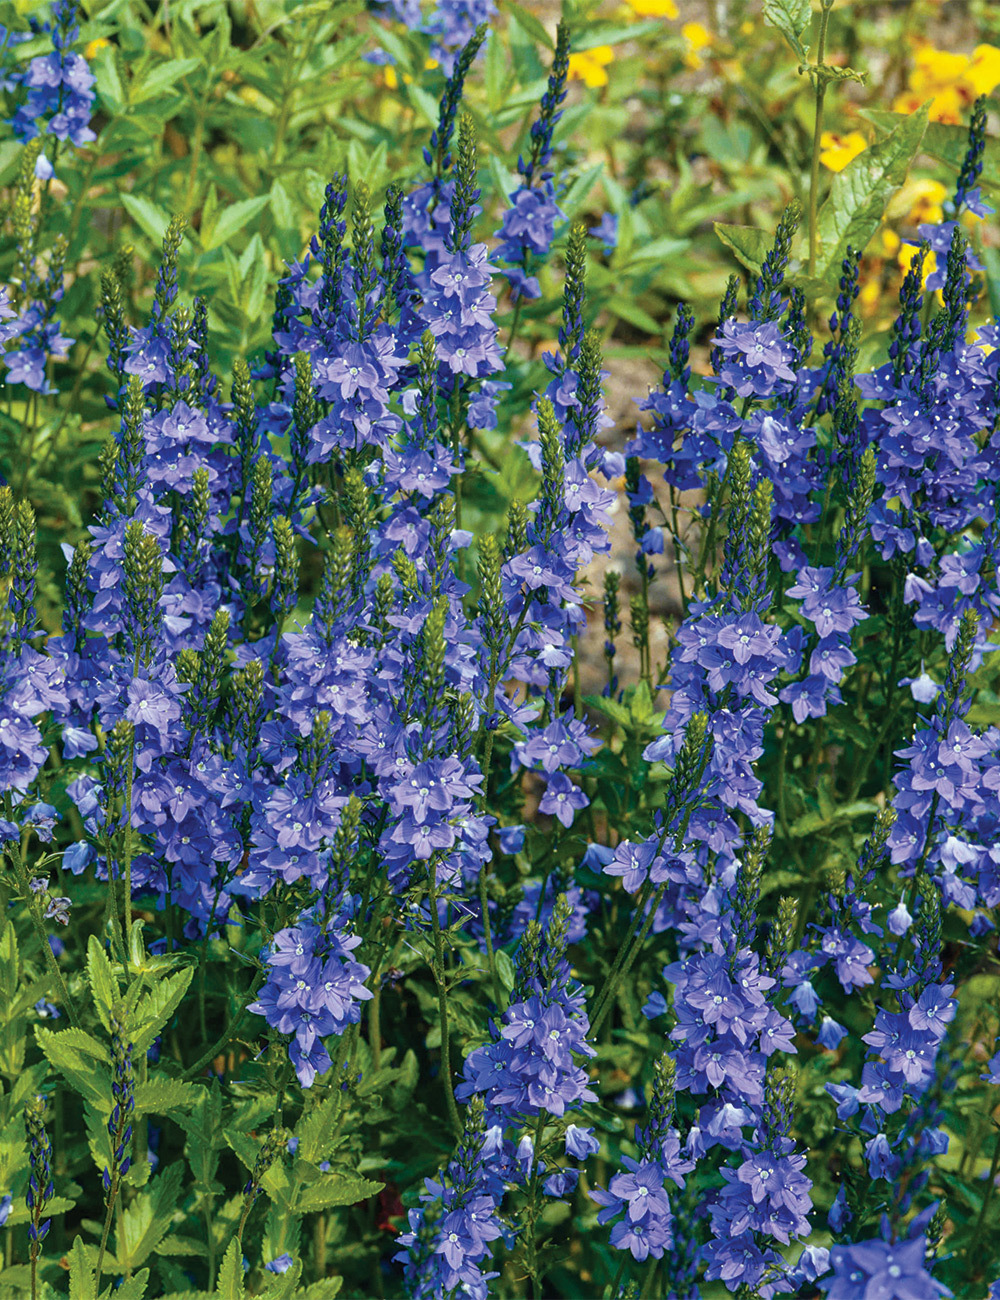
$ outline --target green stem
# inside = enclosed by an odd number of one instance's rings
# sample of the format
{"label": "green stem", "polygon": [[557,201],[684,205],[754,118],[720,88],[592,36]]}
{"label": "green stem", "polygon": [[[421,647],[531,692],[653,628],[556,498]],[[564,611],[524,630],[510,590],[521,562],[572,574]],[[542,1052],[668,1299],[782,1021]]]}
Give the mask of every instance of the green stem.
{"label": "green stem", "polygon": [[620,1262],[612,1283],[611,1296],[611,1300],[617,1300],[622,1282],[630,1255],[628,1251],[622,1251]]}
{"label": "green stem", "polygon": [[433,971],[438,992],[439,1017],[441,1041],[441,1069],[450,1121],[456,1137],[461,1137],[462,1125],[456,1103],[451,1076],[450,1049],[450,1028],[448,1014],[447,992],[444,975],[444,949],[437,904],[437,861],[433,856],[429,864],[430,878],[429,903],[434,944],[434,962]]}
{"label": "green stem", "polygon": [[527,1214],[527,1232],[526,1262],[531,1283],[532,1300],[536,1300],[538,1292],[537,1257],[535,1226],[537,1215],[537,1198],[540,1169],[540,1153],[543,1134],[549,1114],[543,1110],[539,1113],[533,1137],[532,1171],[529,1183],[529,1204]]}
{"label": "green stem", "polygon": [[[808,272],[811,277],[815,272],[818,237],[817,225],[820,157],[826,83],[821,71],[816,71],[815,116],[810,177],[809,208],[809,248]],[[822,69],[824,63],[827,32],[833,0],[823,0],[821,12],[816,64],[816,69]]]}
{"label": "green stem", "polygon": [[653,898],[652,904],[648,911],[644,924],[621,967],[619,975],[614,983],[609,980],[606,996],[596,1011],[591,1026],[591,1033],[595,1032],[610,1009],[617,984],[626,978],[647,937],[667,887],[666,881],[659,888]]}
{"label": "green stem", "polygon": [[262,969],[255,976],[244,1005],[229,1027],[215,1044],[206,1051],[181,1077],[185,1080],[194,1079],[224,1050],[237,1035],[250,1015],[246,1008],[255,998],[265,978],[265,973]]}
{"label": "green stem", "polygon": [[980,1237],[995,1190],[997,1176],[1000,1171],[1000,1132],[996,1138],[994,1151],[984,1193],[982,1206],[976,1222],[968,1249],[968,1258],[974,1262]]}
{"label": "green stem", "polygon": [[106,1216],[104,1224],[95,1273],[95,1300],[99,1300],[101,1293],[101,1281],[103,1262],[105,1254],[114,1210],[118,1194],[120,1177],[116,1169],[112,1182]]}
{"label": "green stem", "polygon": [[75,1005],[70,995],[64,978],[51,947],[48,934],[41,918],[37,901],[31,890],[28,874],[22,858],[20,846],[16,840],[10,843],[9,849],[14,865],[19,887],[26,901],[33,926],[49,970],[56,982],[60,997],[67,1010],[71,1024],[76,1028],[80,1025]]}

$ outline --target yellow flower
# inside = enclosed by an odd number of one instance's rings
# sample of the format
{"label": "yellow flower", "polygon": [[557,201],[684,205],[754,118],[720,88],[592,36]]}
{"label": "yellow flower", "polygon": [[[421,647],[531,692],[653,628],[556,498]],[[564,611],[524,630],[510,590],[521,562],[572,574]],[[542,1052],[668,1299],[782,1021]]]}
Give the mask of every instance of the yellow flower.
{"label": "yellow flower", "polygon": [[612,46],[604,45],[571,55],[569,61],[569,78],[583,80],[588,87],[596,88],[608,84],[608,77],[605,67],[612,62],[614,55]]}
{"label": "yellow flower", "polygon": [[[394,90],[399,86],[399,76],[394,67],[390,64],[384,66],[383,73],[384,83],[387,88]],[[433,69],[439,66],[438,61],[431,58],[426,58],[424,67],[428,70]],[[411,75],[403,73],[403,81],[407,84],[412,84],[413,80]]]}
{"label": "yellow flower", "polygon": [[669,19],[675,19],[680,15],[675,0],[626,0],[627,5],[638,17],[663,17]]}
{"label": "yellow flower", "polygon": [[918,180],[909,187],[912,199],[912,204],[906,220],[913,225],[924,223],[940,223],[944,217],[942,204],[948,195],[947,189],[937,181],[929,180]]}
{"label": "yellow flower", "polygon": [[696,70],[702,66],[703,61],[700,57],[700,52],[710,46],[713,41],[712,35],[701,23],[691,22],[683,25],[681,29],[681,33],[687,44],[687,49],[683,57],[683,61],[689,68]]}
{"label": "yellow flower", "polygon": [[890,228],[884,227],[881,231],[881,242],[883,247],[883,251],[889,256],[895,255],[898,251],[901,245],[901,240],[898,234]]}
{"label": "yellow flower", "polygon": [[835,172],[840,172],[857,156],[867,148],[867,141],[861,133],[854,131],[845,136],[830,132],[823,132],[821,136],[821,146],[820,161],[829,169]]}
{"label": "yellow flower", "polygon": [[110,41],[102,37],[98,37],[90,41],[85,47],[84,52],[84,56],[88,61],[94,58],[101,48],[110,47]]}
{"label": "yellow flower", "polygon": [[908,78],[908,90],[896,98],[893,107],[897,112],[910,113],[930,98],[930,120],[949,124],[961,124],[968,108],[979,94],[989,94],[1000,82],[1000,49],[989,45],[978,45],[971,56],[937,49],[923,41],[916,47],[913,67]]}
{"label": "yellow flower", "polygon": [[976,46],[966,77],[976,96],[983,94],[990,94],[1000,83],[1000,49],[989,45]]}

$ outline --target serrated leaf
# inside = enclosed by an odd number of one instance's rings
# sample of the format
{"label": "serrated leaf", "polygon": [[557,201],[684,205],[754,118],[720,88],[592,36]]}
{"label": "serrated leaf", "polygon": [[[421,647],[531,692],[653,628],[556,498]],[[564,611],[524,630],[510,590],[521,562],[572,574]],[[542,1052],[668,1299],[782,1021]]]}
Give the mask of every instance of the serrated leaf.
{"label": "serrated leaf", "polygon": [[139,79],[129,86],[128,97],[130,105],[138,104],[162,94],[171,89],[177,81],[200,66],[200,60],[196,58],[169,59],[153,67]]}
{"label": "serrated leaf", "polygon": [[149,1269],[143,1269],[131,1278],[120,1283],[117,1287],[112,1284],[108,1289],[107,1295],[114,1296],[114,1300],[143,1300],[148,1282],[149,1276]]}
{"label": "serrated leaf", "polygon": [[259,214],[269,201],[269,195],[261,195],[231,203],[222,208],[219,217],[208,230],[202,229],[200,233],[202,247],[207,251],[218,248],[225,244],[255,217]]}
{"label": "serrated leaf", "polygon": [[823,269],[818,277],[825,280],[838,276],[848,245],[863,252],[881,222],[890,198],[905,181],[910,165],[920,148],[927,127],[928,109],[926,105],[901,121],[890,134],[863,151],[835,176],[828,195],[818,214],[817,227]]}
{"label": "serrated leaf", "polygon": [[[290,1300],[296,1293],[302,1270],[302,1261],[297,1257],[284,1274],[273,1274],[265,1290],[260,1293],[261,1300]],[[340,1287],[323,1293],[332,1297]]]}
{"label": "serrated leaf", "polygon": [[140,228],[155,245],[161,245],[169,223],[170,217],[160,206],[146,197],[120,191],[119,200],[124,208]]}
{"label": "serrated leaf", "polygon": [[773,243],[773,237],[756,227],[714,222],[714,228],[721,242],[733,252],[739,262],[755,275],[759,275],[763,262]]}
{"label": "serrated leaf", "polygon": [[193,977],[194,967],[188,965],[167,978],[160,978],[149,993],[141,1000],[129,1018],[129,1027],[136,1056],[147,1051],[157,1034],[168,1021],[181,1002]]}
{"label": "serrated leaf", "polygon": [[110,1032],[111,1026],[111,1012],[121,994],[108,957],[98,937],[92,934],[88,941],[87,971],[96,1010],[105,1029]]}
{"label": "serrated leaf", "polygon": [[135,1108],[137,1113],[156,1114],[165,1114],[170,1110],[189,1109],[195,1104],[202,1090],[194,1084],[161,1076],[135,1086]]}
{"label": "serrated leaf", "polygon": [[150,1181],[148,1190],[139,1194],[124,1211],[119,1230],[116,1234],[116,1258],[123,1269],[133,1270],[145,1261],[168,1230],[182,1184],[183,1166],[178,1162],[170,1165]]}
{"label": "serrated leaf", "polygon": [[245,1294],[242,1258],[238,1240],[234,1237],[228,1247],[217,1279],[216,1296],[223,1300],[244,1300]]}
{"label": "serrated leaf", "polygon": [[321,1181],[300,1189],[296,1199],[294,1212],[298,1215],[340,1206],[351,1205],[375,1195],[382,1190],[384,1184],[372,1181],[358,1175],[328,1173]]}
{"label": "serrated leaf", "polygon": [[802,33],[811,22],[812,13],[810,0],[764,0],[763,15],[765,21],[781,33],[801,60],[807,60],[809,46],[801,40]]}
{"label": "serrated leaf", "polygon": [[97,1040],[81,1029],[70,1027],[57,1033],[36,1025],[35,1034],[40,1049],[47,1059],[87,1101],[110,1113],[111,1097],[110,1058],[106,1048]]}
{"label": "serrated leaf", "polygon": [[94,1248],[86,1245],[82,1236],[77,1235],[69,1255],[69,1300],[93,1300],[95,1279],[96,1255]]}

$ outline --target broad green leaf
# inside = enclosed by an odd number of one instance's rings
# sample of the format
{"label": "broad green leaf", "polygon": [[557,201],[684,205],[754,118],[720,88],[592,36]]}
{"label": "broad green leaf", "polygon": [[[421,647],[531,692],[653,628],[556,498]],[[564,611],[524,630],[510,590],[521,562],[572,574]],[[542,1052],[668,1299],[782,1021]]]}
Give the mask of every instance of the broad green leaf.
{"label": "broad green leaf", "polygon": [[[540,20],[532,13],[512,0],[507,0],[504,6],[507,12],[511,14],[529,37],[537,43],[542,45],[550,50],[554,50],[554,41]],[[498,44],[496,34],[492,34],[490,40]]]}
{"label": "broad green leaf", "polygon": [[834,178],[827,198],[818,214],[817,227],[823,270],[818,273],[821,280],[838,275],[848,245],[863,252],[882,219],[890,198],[905,181],[909,167],[920,148],[927,127],[928,109],[926,105],[907,117],[887,136],[859,154]]}
{"label": "broad green leaf", "polygon": [[714,222],[714,228],[721,242],[733,252],[739,262],[755,275],[759,275],[763,262],[773,243],[773,236],[755,227]]}
{"label": "broad green leaf", "polygon": [[111,1110],[111,1088],[110,1059],[107,1049],[98,1041],[81,1029],[70,1027],[57,1033],[36,1025],[35,1034],[40,1049],[47,1059],[71,1084],[82,1097],[107,1113]]}
{"label": "broad green leaf", "polygon": [[153,67],[138,80],[130,85],[128,95],[130,106],[153,98],[171,89],[176,81],[193,71],[201,64],[198,58],[170,59]]}
{"label": "broad green leaf", "polygon": [[133,1270],[145,1261],[169,1228],[183,1180],[183,1166],[181,1162],[173,1163],[150,1181],[148,1190],[140,1193],[124,1211],[116,1238],[116,1257],[121,1267]]}
{"label": "broad green leaf", "polygon": [[136,1056],[148,1050],[156,1036],[174,1013],[182,1000],[193,977],[195,967],[187,966],[165,978],[160,977],[150,992],[143,997],[129,1018],[129,1027]]}
{"label": "broad green leaf", "polygon": [[119,197],[121,204],[140,228],[157,246],[161,245],[169,223],[170,217],[160,206],[146,197],[125,192],[120,192]]}
{"label": "broad green leaf", "polygon": [[89,938],[88,945],[87,970],[95,1007],[105,1029],[110,1032],[111,1026],[110,1015],[120,996],[119,986],[106,953],[97,936],[92,934]]}
{"label": "broad green leaf", "polygon": [[228,1246],[217,1280],[216,1296],[223,1300],[244,1300],[245,1293],[242,1257],[238,1241],[235,1236]]}
{"label": "broad green leaf", "polygon": [[299,1215],[329,1208],[354,1204],[377,1194],[385,1184],[372,1181],[358,1175],[329,1173],[321,1181],[300,1189],[295,1202],[295,1213]]}
{"label": "broad green leaf", "polygon": [[201,235],[202,247],[207,251],[220,247],[235,235],[255,217],[259,214],[269,201],[269,195],[260,195],[255,197],[235,202],[223,207],[218,218],[207,231],[202,228]]}
{"label": "broad green leaf", "polygon": [[807,60],[809,46],[801,40],[802,34],[811,23],[812,13],[810,0],[763,0],[763,15],[765,22],[780,32],[801,60]]}
{"label": "broad green leaf", "polygon": [[96,1253],[93,1247],[86,1245],[82,1236],[77,1235],[69,1255],[69,1300],[93,1300],[96,1263]]}
{"label": "broad green leaf", "polygon": [[115,48],[109,45],[101,48],[90,62],[91,69],[96,79],[96,88],[102,102],[112,115],[116,116],[124,110],[126,101],[126,93],[120,77]]}
{"label": "broad green leaf", "polygon": [[[921,151],[932,155],[946,164],[957,173],[961,167],[968,148],[968,130],[966,126],[952,125],[936,122],[929,122],[921,144]],[[1000,192],[1000,140],[988,136],[985,141],[983,171],[977,183],[985,188]],[[873,124],[880,133],[885,134],[891,132],[908,119],[908,115],[895,113],[885,110],[866,108],[861,110],[862,116]]]}

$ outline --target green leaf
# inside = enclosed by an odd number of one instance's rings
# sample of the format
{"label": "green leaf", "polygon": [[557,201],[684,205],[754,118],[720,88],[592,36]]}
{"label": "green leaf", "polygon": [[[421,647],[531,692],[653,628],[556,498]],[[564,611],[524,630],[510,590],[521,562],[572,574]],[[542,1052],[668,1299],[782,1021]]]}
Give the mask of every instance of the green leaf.
{"label": "green leaf", "polygon": [[495,956],[498,978],[503,988],[509,993],[513,991],[515,980],[515,968],[511,958],[504,950],[497,950]]}
{"label": "green leaf", "polygon": [[169,215],[157,204],[147,198],[124,192],[119,192],[119,199],[123,207],[152,242],[158,246],[162,244],[170,219]]}
{"label": "green leaf", "polygon": [[[929,122],[921,144],[922,151],[932,155],[946,164],[957,173],[961,168],[968,146],[968,127]],[[983,171],[977,183],[996,192],[1000,192],[1000,140],[988,136],[985,141]],[[875,126],[880,133],[889,133],[908,119],[908,115],[867,108],[862,110],[862,115]]]}
{"label": "green leaf", "polygon": [[227,1248],[217,1281],[216,1296],[224,1300],[244,1300],[245,1293],[241,1251],[238,1240],[235,1236]]}
{"label": "green leaf", "polygon": [[229,204],[221,210],[221,214],[208,230],[202,229],[200,233],[202,247],[207,251],[220,247],[226,243],[255,217],[259,214],[269,201],[269,195],[260,195],[255,197]]}
{"label": "green leaf", "polygon": [[194,966],[187,966],[166,978],[159,978],[153,988],[139,1003],[129,1019],[128,1027],[132,1037],[134,1051],[137,1055],[148,1050],[154,1039],[176,1010],[193,978]]}
{"label": "green leaf", "polygon": [[604,171],[604,163],[597,163],[588,169],[571,183],[561,201],[560,206],[569,222],[573,219],[587,198],[593,186]]}
{"label": "green leaf", "polygon": [[[529,37],[550,50],[554,50],[554,42],[542,23],[536,16],[512,0],[508,0],[504,7],[515,19]],[[494,32],[491,39],[496,43],[497,37]]]}
{"label": "green leaf", "polygon": [[160,1075],[144,1083],[137,1084],[135,1090],[135,1108],[137,1113],[156,1114],[165,1114],[169,1111],[180,1109],[188,1110],[196,1103],[203,1090],[194,1084]]}
{"label": "green leaf", "polygon": [[[262,1300],[290,1300],[295,1295],[302,1295],[297,1290],[302,1270],[302,1258],[296,1258],[293,1263],[284,1274],[272,1275],[267,1287],[260,1294]],[[323,1293],[332,1297],[339,1288]],[[341,1278],[331,1279],[341,1282]]]}
{"label": "green leaf", "polygon": [[148,1191],[140,1193],[124,1211],[120,1230],[116,1235],[116,1257],[122,1269],[133,1270],[145,1261],[168,1230],[183,1180],[183,1164],[177,1161],[151,1180]]}
{"label": "green leaf", "polygon": [[143,1269],[130,1279],[124,1281],[117,1287],[112,1286],[108,1288],[108,1295],[113,1296],[115,1300],[143,1300],[148,1282],[149,1276],[149,1269]]}
{"label": "green leaf", "polygon": [[124,111],[126,100],[126,93],[122,83],[117,61],[116,51],[113,46],[108,45],[101,48],[90,62],[91,69],[96,79],[96,88],[101,100],[112,115],[116,116]]}
{"label": "green leaf", "polygon": [[0,1014],[6,1018],[6,1012],[15,1000],[19,987],[19,952],[15,928],[12,921],[8,919],[5,923],[0,939]]}
{"label": "green leaf", "polygon": [[739,262],[755,275],[759,275],[763,262],[773,243],[773,236],[755,227],[714,222],[714,228],[721,242],[733,252]]}
{"label": "green leaf", "polygon": [[93,1300],[96,1263],[96,1251],[85,1244],[82,1236],[77,1235],[69,1255],[69,1300]]}
{"label": "green leaf", "polygon": [[340,1206],[351,1205],[375,1195],[382,1190],[384,1184],[372,1181],[358,1175],[331,1173],[318,1182],[300,1189],[295,1205],[295,1214],[299,1215]]}
{"label": "green leaf", "polygon": [[176,81],[200,66],[200,60],[196,58],[185,58],[168,60],[155,66],[140,79],[130,85],[128,97],[130,105],[138,104],[162,94],[170,89]]}
{"label": "green leaf", "polygon": [[764,0],[763,15],[765,22],[780,32],[801,60],[807,60],[809,45],[802,42],[801,37],[807,26],[811,23],[812,13],[810,0]]}
{"label": "green leaf", "polygon": [[209,1087],[200,1089],[200,1096],[185,1123],[187,1134],[185,1154],[194,1176],[193,1191],[200,1195],[211,1196],[223,1189],[214,1178],[223,1142],[221,1135],[222,1122],[222,1099],[221,1090],[217,1080],[213,1080]]}
{"label": "green leaf", "polygon": [[907,117],[887,136],[859,154],[834,178],[827,198],[818,214],[817,229],[823,267],[818,277],[827,280],[838,275],[848,245],[863,252],[882,219],[890,198],[905,181],[910,165],[920,148],[927,127],[928,109],[926,105]]}
{"label": "green leaf", "polygon": [[98,1041],[81,1029],[71,1027],[56,1033],[41,1026],[35,1026],[35,1033],[39,1048],[52,1065],[60,1072],[82,1097],[107,1114],[111,1108],[111,1091],[110,1058],[106,1048]]}
{"label": "green leaf", "polygon": [[92,934],[88,941],[87,971],[96,1010],[105,1029],[110,1033],[111,1025],[110,1017],[112,1010],[120,997],[120,990],[109,959],[98,937]]}

